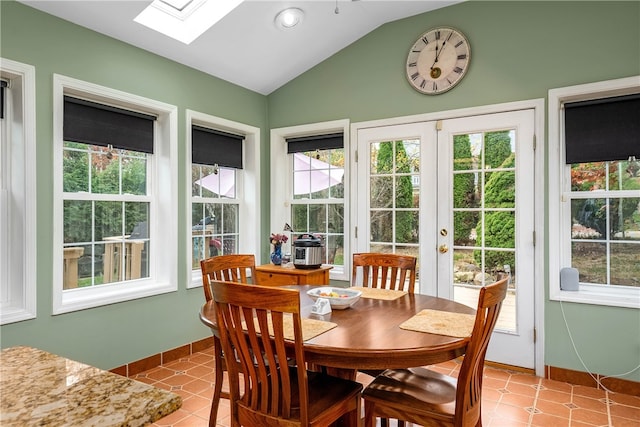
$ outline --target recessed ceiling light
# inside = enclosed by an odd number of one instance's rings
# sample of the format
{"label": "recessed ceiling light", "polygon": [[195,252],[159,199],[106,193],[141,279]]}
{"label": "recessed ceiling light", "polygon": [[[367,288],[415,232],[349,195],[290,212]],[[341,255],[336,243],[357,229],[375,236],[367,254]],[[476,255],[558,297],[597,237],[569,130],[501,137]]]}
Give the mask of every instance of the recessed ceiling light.
{"label": "recessed ceiling light", "polygon": [[155,0],[137,16],[134,21],[184,43],[189,44],[239,5],[244,0]]}
{"label": "recessed ceiling light", "polygon": [[294,27],[302,22],[304,15],[303,11],[298,8],[289,8],[283,10],[279,12],[275,19],[275,23],[278,28],[285,29],[289,29]]}

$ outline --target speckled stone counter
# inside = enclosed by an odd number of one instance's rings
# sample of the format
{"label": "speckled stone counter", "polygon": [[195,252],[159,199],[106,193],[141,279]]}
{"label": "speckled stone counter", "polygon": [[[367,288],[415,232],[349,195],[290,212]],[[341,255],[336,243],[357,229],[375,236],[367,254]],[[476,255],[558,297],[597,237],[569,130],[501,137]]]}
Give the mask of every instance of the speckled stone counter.
{"label": "speckled stone counter", "polygon": [[181,397],[173,393],[84,364],[37,349],[28,347],[12,347],[0,351],[0,425],[4,427],[13,426],[101,426],[142,426],[153,422],[179,409],[182,403]]}

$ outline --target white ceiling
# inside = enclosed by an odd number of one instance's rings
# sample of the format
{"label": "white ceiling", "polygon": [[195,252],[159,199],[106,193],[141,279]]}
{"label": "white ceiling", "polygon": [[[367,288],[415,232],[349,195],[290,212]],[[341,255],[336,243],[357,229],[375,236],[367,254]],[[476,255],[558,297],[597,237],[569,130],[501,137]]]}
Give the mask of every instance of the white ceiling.
{"label": "white ceiling", "polygon": [[[462,0],[362,0],[358,1],[340,0],[292,0],[246,0],[224,18],[188,46],[134,22],[135,18],[152,0],[45,0],[19,0],[24,4],[207,73],[264,95],[268,94],[383,24],[457,3]],[[274,20],[277,13],[287,7],[298,7],[306,13],[302,24],[291,30],[282,30],[275,27]],[[334,13],[337,5],[339,13]]]}

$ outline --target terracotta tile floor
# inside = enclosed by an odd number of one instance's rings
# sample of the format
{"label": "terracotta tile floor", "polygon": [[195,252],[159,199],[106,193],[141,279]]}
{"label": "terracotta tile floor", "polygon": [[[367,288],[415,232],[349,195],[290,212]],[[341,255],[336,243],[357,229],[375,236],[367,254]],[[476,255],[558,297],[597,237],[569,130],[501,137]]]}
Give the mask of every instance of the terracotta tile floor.
{"label": "terracotta tile floor", "polygon": [[[547,426],[552,427],[582,427],[595,426],[640,427],[640,397],[619,394],[540,378],[522,373],[486,367],[483,394],[483,426],[489,427]],[[213,357],[212,348],[136,375],[135,379],[181,394],[184,406],[176,412],[156,422],[154,426],[198,427],[207,426],[212,393],[213,371]],[[219,408],[217,426],[229,427],[230,423],[228,400],[222,399]],[[455,375],[459,368],[458,361],[451,361],[431,367],[443,373]],[[372,378],[360,373],[357,379],[366,385]]]}

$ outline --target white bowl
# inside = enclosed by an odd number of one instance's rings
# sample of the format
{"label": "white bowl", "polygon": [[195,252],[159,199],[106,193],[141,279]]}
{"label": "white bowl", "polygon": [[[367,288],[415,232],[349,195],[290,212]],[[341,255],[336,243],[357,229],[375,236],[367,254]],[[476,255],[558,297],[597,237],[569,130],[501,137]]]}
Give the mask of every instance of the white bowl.
{"label": "white bowl", "polygon": [[354,303],[358,301],[361,295],[360,291],[343,288],[329,287],[317,287],[306,292],[314,301],[321,297],[329,300],[332,309],[345,309],[351,307]]}

